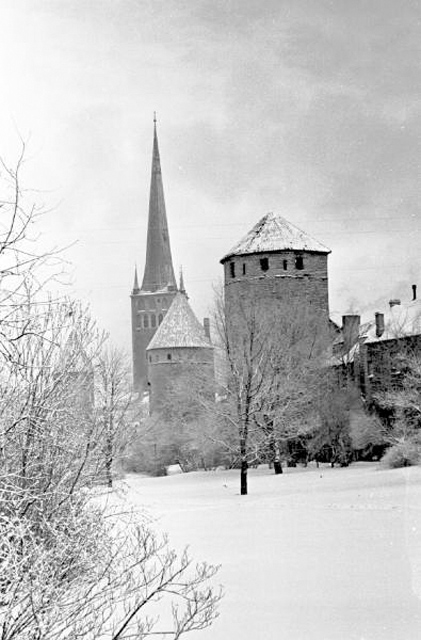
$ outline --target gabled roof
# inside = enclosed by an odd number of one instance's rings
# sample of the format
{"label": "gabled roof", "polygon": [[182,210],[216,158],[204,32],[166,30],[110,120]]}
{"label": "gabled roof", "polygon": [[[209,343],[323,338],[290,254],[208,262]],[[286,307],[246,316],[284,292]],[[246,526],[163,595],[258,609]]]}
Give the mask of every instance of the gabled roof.
{"label": "gabled roof", "polygon": [[147,352],[153,349],[187,347],[206,348],[211,349],[213,348],[206,336],[204,329],[196,317],[188,302],[186,295],[178,292],[174,298],[170,307],[161,324],[154,335],[147,348]]}
{"label": "gabled roof", "polygon": [[222,263],[229,258],[236,255],[240,255],[288,250],[307,251],[329,254],[331,250],[316,240],[278,214],[272,212],[265,215],[221,260]]}

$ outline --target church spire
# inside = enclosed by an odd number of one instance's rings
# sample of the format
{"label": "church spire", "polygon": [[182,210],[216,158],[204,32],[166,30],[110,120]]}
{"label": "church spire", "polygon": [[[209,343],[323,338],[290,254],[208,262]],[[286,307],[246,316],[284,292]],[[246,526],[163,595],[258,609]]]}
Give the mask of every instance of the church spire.
{"label": "church spire", "polygon": [[153,147],[150,193],[146,258],[144,275],[141,290],[151,292],[167,288],[173,291],[177,289],[172,260],[165,204],[156,123],[156,115],[154,112],[154,122]]}

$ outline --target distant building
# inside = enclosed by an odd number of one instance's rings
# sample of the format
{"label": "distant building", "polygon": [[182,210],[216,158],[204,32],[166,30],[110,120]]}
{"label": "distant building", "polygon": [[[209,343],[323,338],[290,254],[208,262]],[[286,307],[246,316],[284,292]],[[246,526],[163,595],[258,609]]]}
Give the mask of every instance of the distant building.
{"label": "distant building", "polygon": [[134,387],[137,392],[149,392],[150,399],[149,406],[151,412],[156,412],[175,398],[171,396],[176,388],[181,389],[183,384],[188,384],[192,375],[203,375],[209,383],[209,392],[213,395],[213,384],[214,368],[213,347],[210,340],[209,320],[205,319],[203,328],[189,305],[182,274],[180,274],[180,285],[177,287],[172,260],[163,188],[156,124],[154,118],[153,151],[146,256],[143,280],[140,287],[136,270],[131,298],[133,369]]}
{"label": "distant building", "polygon": [[421,300],[417,299],[416,285],[412,285],[412,301],[403,303],[397,299],[389,300],[389,308],[383,312],[375,312],[370,320],[361,323],[360,315],[344,315],[342,319],[342,326],[341,331],[333,346],[333,356],[331,364],[341,371],[343,376],[350,378],[358,383],[365,399],[370,404],[376,393],[399,387],[402,377],[402,373],[397,356],[402,355],[406,356],[421,352]]}
{"label": "distant building", "polygon": [[177,292],[177,287],[172,260],[168,227],[165,204],[156,123],[154,118],[153,148],[146,255],[143,280],[140,288],[136,268],[131,296],[132,344],[134,389],[139,392],[147,390],[147,369],[146,348],[163,320]]}
{"label": "distant building", "polygon": [[175,394],[183,395],[186,390],[194,394],[195,384],[202,381],[204,393],[212,398],[214,383],[214,355],[209,332],[209,324],[206,318],[203,327],[197,319],[188,302],[186,294],[180,291],[175,296],[169,310],[157,331],[147,347],[148,371],[150,395],[150,412],[154,413],[176,404]]}

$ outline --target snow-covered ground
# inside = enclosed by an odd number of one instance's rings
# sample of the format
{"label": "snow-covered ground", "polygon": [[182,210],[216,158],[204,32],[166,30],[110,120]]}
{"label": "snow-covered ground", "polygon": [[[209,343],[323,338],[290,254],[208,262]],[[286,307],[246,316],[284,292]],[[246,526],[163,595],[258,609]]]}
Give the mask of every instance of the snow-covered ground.
{"label": "snow-covered ground", "polygon": [[188,634],[190,640],[421,640],[421,467],[387,471],[374,464],[360,463],[345,469],[288,469],[282,476],[275,476],[266,467],[249,471],[249,496],[239,496],[239,471],[200,472],[153,479],[130,474],[124,481],[127,488],[126,500],[137,508],[147,508],[157,530],[168,532],[172,546],[181,550],[187,543],[194,558],[222,565],[218,578],[226,593],[220,608],[220,617],[208,630]]}

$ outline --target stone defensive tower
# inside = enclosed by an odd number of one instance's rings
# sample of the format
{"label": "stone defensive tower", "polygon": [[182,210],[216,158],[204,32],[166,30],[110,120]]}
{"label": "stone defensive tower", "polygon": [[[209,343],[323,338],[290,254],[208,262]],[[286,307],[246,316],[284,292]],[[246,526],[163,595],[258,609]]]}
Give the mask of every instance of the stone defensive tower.
{"label": "stone defensive tower", "polygon": [[146,348],[166,314],[177,292],[177,287],[172,260],[165,203],[156,124],[156,118],[154,118],[153,148],[148,221],[146,259],[143,280],[140,289],[136,268],[131,299],[133,371],[134,385],[135,390],[140,391],[147,389],[147,367]]}
{"label": "stone defensive tower", "polygon": [[328,281],[327,258],[330,250],[276,213],[268,213],[221,259],[224,269],[225,301],[227,320],[231,324],[239,305],[247,301],[264,314],[265,306],[271,314],[276,308],[277,304],[294,308],[298,314],[302,309],[312,310],[321,317],[325,316],[327,327],[329,310],[328,305]]}
{"label": "stone defensive tower", "polygon": [[151,413],[170,407],[174,408],[174,401],[183,389],[188,389],[190,398],[194,396],[193,387],[197,382],[208,396],[212,397],[214,390],[214,355],[209,333],[209,325],[206,318],[203,328],[196,317],[188,302],[187,295],[180,291],[176,295],[168,312],[163,321],[147,348],[148,362],[148,376],[150,395],[150,409]]}

